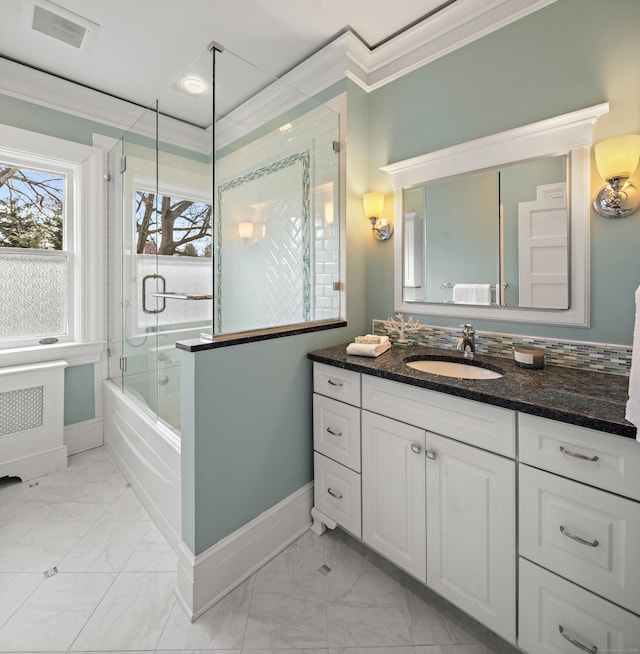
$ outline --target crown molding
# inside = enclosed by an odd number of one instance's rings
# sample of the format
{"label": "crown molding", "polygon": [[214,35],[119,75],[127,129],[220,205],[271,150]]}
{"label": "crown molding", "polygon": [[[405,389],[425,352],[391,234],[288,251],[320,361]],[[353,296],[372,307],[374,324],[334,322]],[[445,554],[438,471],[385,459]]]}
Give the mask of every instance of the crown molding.
{"label": "crown molding", "polygon": [[342,79],[349,79],[366,92],[373,91],[455,50],[553,3],[558,0],[459,0],[441,11],[371,51],[351,30],[342,34],[256,95],[228,114],[217,123],[217,147],[223,147],[300,103],[302,94],[309,99]]}
{"label": "crown molding", "polygon": [[[129,131],[148,109],[21,64],[0,57],[0,94],[105,125],[124,132]],[[211,149],[209,139],[202,139],[202,130],[187,123],[168,117],[163,117],[163,140],[168,143],[202,153],[210,153]],[[136,127],[136,133],[155,139],[155,130],[147,127]]]}
{"label": "crown molding", "polygon": [[[343,33],[280,78],[216,122],[216,147],[223,147],[340,81],[348,78],[367,93],[375,90],[455,50],[553,3],[558,0],[459,0],[441,11],[372,50],[350,31]],[[139,106],[5,59],[0,59],[0,93],[126,131],[131,128],[145,111]],[[163,141],[199,152],[209,153],[210,149],[209,139],[203,139],[201,129],[172,118],[164,118]],[[152,131],[136,130],[140,133],[153,137]]]}

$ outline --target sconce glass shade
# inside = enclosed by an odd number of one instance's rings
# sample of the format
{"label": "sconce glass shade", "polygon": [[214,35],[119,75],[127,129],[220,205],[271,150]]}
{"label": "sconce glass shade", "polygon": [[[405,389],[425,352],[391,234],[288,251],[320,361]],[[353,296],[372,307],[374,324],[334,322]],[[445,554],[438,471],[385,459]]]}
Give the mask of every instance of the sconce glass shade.
{"label": "sconce glass shade", "polygon": [[324,212],[325,224],[329,225],[333,224],[334,220],[334,205],[333,201],[329,201],[324,203]]}
{"label": "sconce glass shade", "polygon": [[393,227],[389,220],[380,217],[384,207],[384,194],[377,192],[371,192],[363,195],[363,203],[365,214],[371,224],[373,237],[379,240],[385,241],[390,238],[393,232]]}
{"label": "sconce glass shade", "polygon": [[384,194],[377,192],[371,192],[363,195],[363,203],[365,214],[368,219],[381,217],[384,206]]}
{"label": "sconce glass shade", "polygon": [[242,222],[238,224],[238,233],[240,238],[244,239],[248,239],[252,237],[253,233],[253,223],[249,222]]}
{"label": "sconce glass shade", "polygon": [[600,190],[593,203],[594,209],[601,215],[611,218],[617,218],[629,215],[637,210],[640,206],[640,192],[627,181],[637,168],[640,157],[640,135],[626,135],[605,140],[595,145],[594,151],[598,173],[609,183]]}
{"label": "sconce glass shade", "polygon": [[594,150],[596,163],[599,173],[603,179],[607,180],[613,177],[630,177],[634,172],[637,167],[640,157],[640,135],[626,135],[608,139],[595,145]]}

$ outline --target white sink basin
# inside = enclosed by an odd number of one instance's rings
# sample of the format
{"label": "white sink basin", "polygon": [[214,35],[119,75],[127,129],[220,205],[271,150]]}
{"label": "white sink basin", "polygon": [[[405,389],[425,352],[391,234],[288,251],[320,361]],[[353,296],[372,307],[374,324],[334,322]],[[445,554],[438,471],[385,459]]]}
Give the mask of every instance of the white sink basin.
{"label": "white sink basin", "polygon": [[406,365],[416,370],[438,375],[462,379],[492,379],[501,378],[503,374],[488,368],[482,367],[476,364],[447,361],[431,359],[424,359],[422,360],[415,360],[406,362]]}

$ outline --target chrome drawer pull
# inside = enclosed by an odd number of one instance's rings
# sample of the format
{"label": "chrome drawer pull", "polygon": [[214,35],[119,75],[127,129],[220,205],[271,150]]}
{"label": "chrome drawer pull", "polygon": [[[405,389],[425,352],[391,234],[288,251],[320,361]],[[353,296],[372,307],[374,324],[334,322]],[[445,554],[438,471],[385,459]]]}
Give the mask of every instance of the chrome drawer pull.
{"label": "chrome drawer pull", "polygon": [[342,432],[338,430],[339,431],[334,430],[332,427],[328,427],[326,430],[327,432],[333,436],[337,437],[341,437],[342,436]]}
{"label": "chrome drawer pull", "polygon": [[574,457],[586,461],[595,462],[599,460],[599,456],[588,456],[580,453],[565,449],[562,445],[559,448],[562,454]]}
{"label": "chrome drawer pull", "polygon": [[339,381],[336,381],[332,379],[328,379],[328,384],[329,384],[335,387],[342,387],[343,385],[343,383]]}
{"label": "chrome drawer pull", "polygon": [[585,652],[592,654],[596,654],[599,649],[595,646],[589,647],[579,642],[576,638],[571,636],[565,632],[563,626],[559,624],[559,631],[562,636],[573,645],[579,649]]}
{"label": "chrome drawer pull", "polygon": [[411,451],[416,454],[420,454],[422,450],[420,445],[416,444],[417,443],[412,443],[411,446]]}
{"label": "chrome drawer pull", "polygon": [[435,460],[437,457],[437,452],[433,450],[426,450],[426,457],[432,460]]}
{"label": "chrome drawer pull", "polygon": [[332,488],[328,488],[327,491],[331,496],[337,499],[342,499],[343,497],[343,495],[342,494],[338,492],[333,490]]}
{"label": "chrome drawer pull", "polygon": [[586,545],[592,547],[596,547],[600,544],[598,540],[590,541],[584,539],[572,533],[567,530],[560,524],[560,532],[565,536],[581,544]]}

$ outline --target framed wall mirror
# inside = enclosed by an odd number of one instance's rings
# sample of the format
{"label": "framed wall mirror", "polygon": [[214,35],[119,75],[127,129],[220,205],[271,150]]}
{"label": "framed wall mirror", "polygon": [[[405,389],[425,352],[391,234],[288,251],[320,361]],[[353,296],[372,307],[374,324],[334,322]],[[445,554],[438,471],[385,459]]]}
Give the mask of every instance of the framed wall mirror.
{"label": "framed wall mirror", "polygon": [[609,108],[606,103],[382,167],[390,175],[395,196],[394,309],[414,314],[428,314],[580,326],[589,326],[589,159],[592,123]]}

